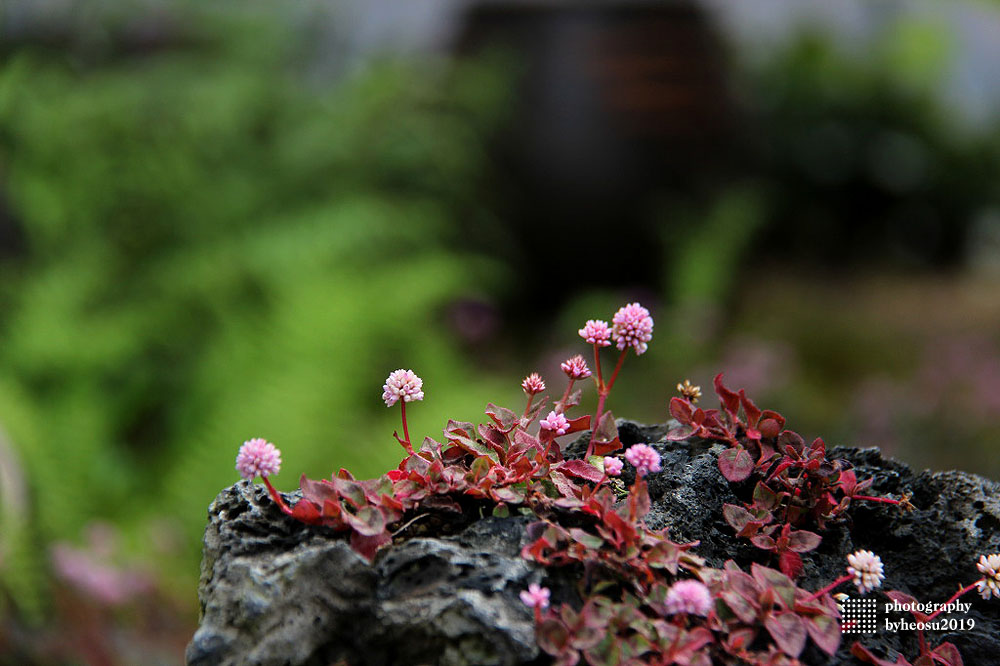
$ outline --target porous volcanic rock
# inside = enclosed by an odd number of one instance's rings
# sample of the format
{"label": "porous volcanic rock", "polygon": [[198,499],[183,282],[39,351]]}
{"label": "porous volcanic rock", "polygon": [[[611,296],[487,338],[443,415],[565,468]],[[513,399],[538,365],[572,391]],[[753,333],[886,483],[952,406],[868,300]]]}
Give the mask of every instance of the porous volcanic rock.
{"label": "porous volcanic rock", "polygon": [[[535,645],[532,615],[517,596],[532,581],[550,586],[554,603],[579,604],[572,569],[547,569],[519,558],[530,518],[470,515],[418,521],[401,533],[394,545],[379,552],[372,566],[350,549],[343,537],[325,529],[306,526],[282,514],[260,486],[242,482],[222,491],[210,507],[199,592],[203,619],[185,655],[190,666],[223,664],[270,665],[384,664],[501,665],[550,663]],[[855,502],[845,522],[828,527],[819,548],[806,555],[800,586],[813,590],[843,574],[846,554],[863,547],[879,554],[886,566],[884,589],[902,590],[922,601],[941,601],[978,576],[974,565],[980,554],[1000,551],[1000,483],[962,472],[914,472],[903,464],[882,458],[877,449],[834,448],[827,457],[850,460],[860,479],[875,478],[871,494],[896,497],[910,492],[915,510],[906,514],[893,505]],[[701,541],[695,551],[715,567],[730,558],[746,568],[754,561],[770,565],[769,554],[735,538],[722,517],[722,504],[748,500],[753,487],[726,482],[715,463],[722,446],[699,440],[665,442],[668,425],[647,426],[619,420],[620,437],[625,445],[647,441],[662,454],[662,472],[648,476],[652,507],[646,521],[652,528],[669,527],[673,541]],[[947,640],[959,647],[967,665],[1000,663],[1000,603],[969,594],[961,601],[973,603],[969,614],[957,617],[975,620],[974,630],[930,633],[931,641]],[[897,650],[912,659],[918,652],[915,633],[881,630],[860,638],[868,648],[892,658]],[[857,664],[848,650],[855,637],[845,636],[840,651],[830,659],[810,645],[801,660],[810,664]],[[566,448],[569,456],[583,452],[583,437]],[[879,622],[911,617],[880,611]],[[628,466],[622,481],[632,483]]]}

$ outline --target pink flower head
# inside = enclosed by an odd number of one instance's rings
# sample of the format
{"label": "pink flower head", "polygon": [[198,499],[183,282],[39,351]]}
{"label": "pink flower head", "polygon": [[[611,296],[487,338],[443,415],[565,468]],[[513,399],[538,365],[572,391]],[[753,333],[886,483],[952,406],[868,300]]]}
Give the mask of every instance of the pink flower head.
{"label": "pink flower head", "polygon": [[591,376],[591,372],[584,358],[580,355],[576,355],[561,364],[561,368],[568,377],[573,380],[584,379]]}
{"label": "pink flower head", "polygon": [[713,605],[710,591],[704,584],[698,581],[689,579],[677,582],[668,590],[664,603],[668,615],[683,613],[691,615],[707,616]]}
{"label": "pink flower head", "polygon": [[406,402],[422,400],[424,396],[422,389],[422,379],[411,370],[398,369],[389,375],[383,387],[383,399],[388,407],[392,406],[401,398]]}
{"label": "pink flower head", "polygon": [[612,335],[619,350],[623,350],[628,346],[633,346],[637,355],[643,354],[647,348],[647,343],[651,340],[654,323],[647,309],[643,307],[638,303],[630,303],[617,311],[613,318]]}
{"label": "pink flower head", "polygon": [[609,476],[619,476],[623,468],[623,463],[620,459],[607,456],[603,458],[604,472]]}
{"label": "pink flower head", "polygon": [[635,444],[628,449],[625,453],[626,460],[636,468],[637,473],[641,478],[652,472],[657,472],[661,471],[661,459],[659,454],[651,447],[646,444]]}
{"label": "pink flower head", "polygon": [[546,430],[555,431],[556,435],[564,435],[569,430],[570,424],[564,415],[555,411],[550,411],[547,417],[539,422],[541,427]]}
{"label": "pink flower head", "polygon": [[600,346],[609,346],[612,332],[606,321],[600,320],[588,320],[583,328],[578,331],[581,337],[583,337],[588,343]]}
{"label": "pink flower head", "polygon": [[849,565],[846,570],[854,577],[853,581],[861,594],[865,594],[880,586],[884,577],[883,564],[880,558],[872,552],[867,550],[860,550],[847,556]]}
{"label": "pink flower head", "polygon": [[539,586],[537,583],[531,583],[527,590],[522,590],[519,595],[523,603],[529,607],[535,608],[535,607],[543,609],[549,607],[550,591],[548,588]]}
{"label": "pink flower head", "polygon": [[281,462],[280,451],[271,443],[262,438],[255,438],[245,442],[241,447],[236,458],[236,468],[243,479],[252,480],[258,475],[265,478],[271,474],[275,474],[280,470]]}
{"label": "pink flower head", "polygon": [[543,392],[546,388],[546,385],[538,373],[531,373],[522,381],[521,385],[526,394],[530,396]]}
{"label": "pink flower head", "polygon": [[981,555],[977,568],[985,577],[976,583],[977,591],[983,599],[988,600],[993,596],[1000,598],[1000,553],[995,553],[990,555]]}

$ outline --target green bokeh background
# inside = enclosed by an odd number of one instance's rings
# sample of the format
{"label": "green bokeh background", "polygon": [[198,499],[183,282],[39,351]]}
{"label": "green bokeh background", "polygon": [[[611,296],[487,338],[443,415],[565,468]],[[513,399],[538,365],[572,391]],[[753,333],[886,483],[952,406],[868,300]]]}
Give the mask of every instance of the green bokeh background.
{"label": "green bokeh background", "polygon": [[[0,260],[0,425],[3,429],[0,586],[5,649],[12,663],[98,663],[71,640],[80,609],[100,604],[79,591],[65,600],[48,554],[55,543],[84,544],[89,525],[109,522],[121,537],[114,563],[147,571],[174,625],[159,636],[122,612],[101,616],[119,635],[117,648],[155,645],[163,663],[176,662],[197,616],[195,590],[206,507],[219,490],[238,480],[232,464],[240,442],[259,435],[279,444],[285,463],[275,485],[294,489],[299,473],[321,478],[344,466],[360,477],[376,476],[398,462],[398,414],[379,400],[384,377],[400,366],[423,376],[427,399],[409,410],[411,433],[437,436],[447,419],[476,420],[487,402],[520,407],[519,378],[536,369],[560,392],[558,361],[585,350],[574,333],[587,318],[610,318],[617,307],[640,294],[653,307],[657,330],[648,355],[628,360],[610,406],[619,416],[660,422],[675,384],[687,376],[707,389],[715,372],[725,371],[763,404],[786,413],[792,427],[839,444],[879,445],[913,463],[999,474],[1000,317],[996,273],[977,269],[968,258],[945,268],[917,259],[891,237],[873,239],[871,253],[845,247],[840,271],[825,256],[838,237],[818,234],[858,215],[859,193],[881,192],[887,217],[914,205],[932,208],[957,231],[997,213],[1000,137],[997,122],[971,133],[943,109],[934,87],[950,52],[949,42],[920,21],[903,22],[880,38],[870,58],[845,57],[825,35],[806,32],[767,58],[733,62],[734,81],[753,99],[748,112],[766,149],[752,173],[691,197],[669,193],[653,208],[661,243],[650,251],[663,268],[660,282],[576,291],[573,271],[600,270],[601,257],[551,257],[568,266],[562,283],[531,286],[557,294],[548,312],[518,310],[531,269],[498,251],[506,229],[489,196],[491,140],[508,119],[515,68],[508,53],[473,59],[373,57],[334,76],[318,76],[299,21],[284,20],[279,7],[173,3],[170,14],[184,28],[175,42],[140,53],[116,52],[114,36],[128,11],[67,18],[69,42],[8,38],[0,65],[0,190],[10,229]],[[915,189],[890,192],[856,160],[847,159],[840,178],[829,181],[807,139],[832,124],[855,148],[886,134],[918,142],[928,174]],[[453,314],[471,302],[493,322],[484,336],[466,335]],[[606,251],[632,253],[627,236],[609,219]],[[70,637],[59,651],[40,647],[59,634]],[[974,227],[988,239],[994,224]]]}

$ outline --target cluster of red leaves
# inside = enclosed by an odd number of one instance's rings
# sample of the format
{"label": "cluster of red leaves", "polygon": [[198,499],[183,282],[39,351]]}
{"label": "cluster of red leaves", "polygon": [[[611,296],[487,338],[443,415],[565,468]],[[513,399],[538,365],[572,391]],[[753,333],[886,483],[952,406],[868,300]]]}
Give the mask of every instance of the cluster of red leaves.
{"label": "cluster of red leaves", "polygon": [[[579,612],[565,604],[542,615],[537,628],[539,645],[561,665],[638,663],[707,666],[712,663],[795,665],[809,638],[823,651],[832,655],[840,644],[840,630],[836,606],[828,596],[815,600],[782,572],[754,564],[749,575],[730,560],[722,570],[706,567],[704,560],[690,551],[697,543],[678,544],[667,538],[666,530],[651,531],[642,520],[651,508],[646,483],[640,478],[620,503],[608,487],[582,494],[578,526],[568,528],[549,520],[532,523],[522,556],[546,566],[583,565],[590,593]],[[714,605],[706,618],[669,615],[665,602],[669,581],[684,573],[693,575],[708,585]],[[618,603],[603,592],[608,587],[625,588]]]}
{"label": "cluster of red leaves", "polygon": [[[345,469],[331,480],[312,481],[303,476],[300,483],[302,495],[290,514],[305,523],[326,526],[338,531],[350,531],[350,545],[370,562],[378,549],[392,542],[392,528],[409,513],[424,510],[463,512],[458,500],[462,498],[489,501],[500,514],[510,506],[524,506],[543,516],[555,508],[582,509],[590,499],[591,487],[580,480],[598,484],[603,478],[602,471],[585,461],[564,459],[552,431],[528,432],[546,404],[544,398],[525,417],[490,403],[485,410],[490,422],[477,427],[470,423],[450,420],[444,430],[445,444],[426,437],[419,450],[403,459],[399,466],[377,479],[357,482]],[[604,454],[621,448],[613,416],[609,411],[601,418],[596,439],[598,453]],[[590,429],[590,415],[569,420],[568,434]]]}
{"label": "cluster of red leaves", "polygon": [[730,447],[720,454],[718,464],[721,472],[730,482],[742,482],[752,478],[758,479],[750,502],[740,506],[728,504],[724,506],[724,517],[740,537],[749,538],[757,547],[776,553],[781,571],[794,578],[800,574],[803,566],[800,554],[813,550],[822,542],[819,535],[798,527],[815,526],[822,530],[828,521],[835,520],[847,510],[853,497],[871,486],[871,479],[859,483],[848,461],[827,459],[825,442],[818,438],[808,445],[798,433],[784,428],[785,418],[777,412],[759,409],[741,390],[735,392],[723,386],[721,374],[713,382],[721,403],[721,409],[700,409],[685,398],[672,398],[669,413],[682,424],[667,436],[674,440],[694,436],[725,442]]}
{"label": "cluster of red leaves", "polygon": [[833,655],[839,647],[841,636],[838,610],[828,595],[815,600],[780,571],[754,564],[749,575],[730,560],[721,570],[684,562],[685,553],[679,560],[681,566],[690,570],[706,584],[712,595],[713,606],[706,617],[671,615],[665,602],[669,588],[661,577],[648,586],[637,586],[638,593],[623,592],[620,603],[599,592],[600,584],[578,612],[566,604],[540,615],[537,628],[539,646],[554,658],[557,666],[571,666],[578,663],[597,665],[634,663],[691,666],[708,666],[712,664],[750,664],[758,666],[797,666],[809,639],[827,655]]}

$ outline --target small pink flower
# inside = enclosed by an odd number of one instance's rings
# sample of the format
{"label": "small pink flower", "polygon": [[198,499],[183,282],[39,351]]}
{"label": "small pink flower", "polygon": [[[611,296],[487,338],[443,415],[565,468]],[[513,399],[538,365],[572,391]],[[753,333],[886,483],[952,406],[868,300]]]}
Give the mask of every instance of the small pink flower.
{"label": "small pink flower", "polygon": [[280,470],[281,462],[280,451],[271,443],[262,438],[255,438],[245,442],[241,447],[236,458],[236,469],[244,479],[253,480],[258,475],[265,478],[271,474],[275,474]]}
{"label": "small pink flower", "polygon": [[546,385],[538,373],[531,373],[522,381],[521,385],[525,393],[529,395],[529,396],[538,394],[546,390]]}
{"label": "small pink flower", "polygon": [[620,475],[624,465],[620,459],[607,456],[603,458],[604,468],[604,472],[609,476],[616,477]]}
{"label": "small pink flower", "polygon": [[884,577],[883,564],[880,558],[872,552],[867,550],[860,550],[847,556],[849,565],[846,570],[854,577],[853,581],[861,594],[865,594],[880,586]]}
{"label": "small pink flower", "polygon": [[422,400],[424,396],[422,389],[422,379],[411,370],[398,369],[389,375],[383,387],[383,399],[388,407],[392,406],[401,398],[406,402]]}
{"label": "small pink flower", "polygon": [[677,614],[682,613],[692,615],[707,616],[713,606],[710,590],[702,583],[695,580],[683,580],[674,584],[667,592],[664,604],[667,614]]}
{"label": "small pink flower", "polygon": [[576,380],[590,377],[592,373],[587,365],[586,361],[581,355],[577,355],[561,363],[561,368],[566,375],[571,379]]}
{"label": "small pink flower", "polygon": [[617,311],[613,318],[612,335],[619,350],[624,350],[627,346],[631,346],[635,349],[636,355],[640,355],[647,350],[647,343],[651,340],[654,323],[647,309],[643,307],[638,303],[630,303]]}
{"label": "small pink flower", "polygon": [[988,600],[993,596],[1000,598],[1000,553],[996,553],[989,555],[981,555],[977,568],[985,577],[976,583],[977,591],[983,599]]}
{"label": "small pink flower", "polygon": [[555,411],[550,411],[546,419],[541,420],[540,424],[543,429],[553,431],[560,436],[565,434],[569,430],[570,424],[564,415]]}
{"label": "small pink flower", "polygon": [[636,468],[637,473],[641,478],[652,472],[657,472],[661,471],[661,459],[659,454],[651,447],[645,444],[635,444],[628,449],[625,453],[626,460]]}
{"label": "small pink flower", "polygon": [[600,320],[588,320],[583,328],[578,331],[581,337],[583,337],[588,343],[600,346],[609,346],[612,332],[606,321]]}
{"label": "small pink flower", "polygon": [[527,590],[521,591],[519,595],[523,603],[529,607],[535,608],[535,607],[543,609],[549,607],[550,591],[548,588],[539,586],[537,583],[531,583]]}

